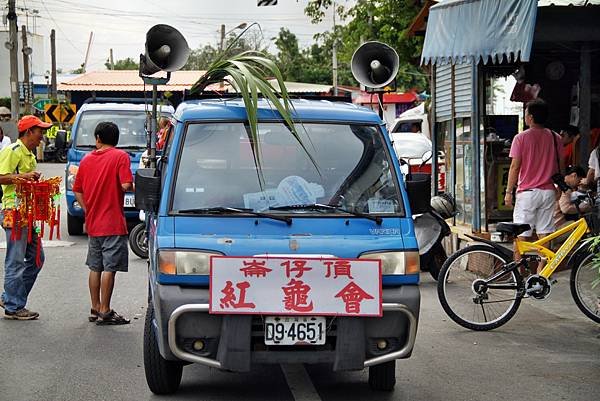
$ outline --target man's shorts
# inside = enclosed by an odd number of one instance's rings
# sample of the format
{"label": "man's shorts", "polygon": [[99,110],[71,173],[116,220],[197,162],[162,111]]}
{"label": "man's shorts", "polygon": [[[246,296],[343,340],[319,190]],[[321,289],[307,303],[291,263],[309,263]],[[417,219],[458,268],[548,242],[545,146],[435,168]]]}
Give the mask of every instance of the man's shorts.
{"label": "man's shorts", "polygon": [[534,228],[537,234],[548,234],[555,231],[555,226],[553,217],[554,213],[556,198],[556,194],[555,190],[532,189],[523,191],[517,193],[515,205],[513,212],[513,222],[520,224],[528,224],[533,228],[519,235],[521,236],[532,237]]}
{"label": "man's shorts", "polygon": [[97,272],[107,271],[108,272],[128,272],[128,238],[126,234],[122,236],[111,236],[89,237],[88,242],[88,251],[86,263],[90,270]]}

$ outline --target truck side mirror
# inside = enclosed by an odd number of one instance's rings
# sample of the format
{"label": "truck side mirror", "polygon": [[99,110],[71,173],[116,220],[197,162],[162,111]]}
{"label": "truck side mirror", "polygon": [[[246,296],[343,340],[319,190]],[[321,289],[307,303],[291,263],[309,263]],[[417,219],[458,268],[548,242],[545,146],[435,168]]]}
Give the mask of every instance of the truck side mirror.
{"label": "truck side mirror", "polygon": [[143,169],[138,169],[135,178],[135,205],[138,210],[142,210],[150,212],[157,212],[158,210],[160,199],[160,176],[157,175],[157,170],[153,168],[147,168]]}
{"label": "truck side mirror", "polygon": [[420,214],[428,212],[430,210],[431,192],[431,175],[424,173],[413,173],[406,181],[406,189],[412,214]]}

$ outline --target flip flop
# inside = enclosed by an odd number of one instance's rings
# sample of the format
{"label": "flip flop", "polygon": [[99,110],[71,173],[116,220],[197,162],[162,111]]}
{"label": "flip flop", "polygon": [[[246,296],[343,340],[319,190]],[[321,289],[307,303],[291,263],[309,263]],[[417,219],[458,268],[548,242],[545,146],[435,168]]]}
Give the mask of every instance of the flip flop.
{"label": "flip flop", "polygon": [[113,310],[112,310],[105,314],[98,312],[98,320],[96,321],[96,325],[120,325],[129,324],[130,320],[126,319],[122,316],[117,313]]}

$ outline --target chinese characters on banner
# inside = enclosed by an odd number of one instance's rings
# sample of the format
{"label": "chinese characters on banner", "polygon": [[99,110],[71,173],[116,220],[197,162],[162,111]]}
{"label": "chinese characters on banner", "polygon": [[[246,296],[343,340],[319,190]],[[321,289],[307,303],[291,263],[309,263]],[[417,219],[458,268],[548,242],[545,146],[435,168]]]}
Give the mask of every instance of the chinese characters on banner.
{"label": "chinese characters on banner", "polygon": [[376,260],[369,260],[251,257],[226,257],[216,256],[211,258],[210,285],[210,312],[228,314],[322,315],[357,316],[381,316],[381,273],[380,262]]}

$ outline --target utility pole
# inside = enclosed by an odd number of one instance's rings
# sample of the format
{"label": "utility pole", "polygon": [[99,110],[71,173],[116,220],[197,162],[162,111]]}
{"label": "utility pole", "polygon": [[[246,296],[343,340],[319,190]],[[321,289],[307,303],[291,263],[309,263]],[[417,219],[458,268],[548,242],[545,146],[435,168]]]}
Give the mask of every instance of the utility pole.
{"label": "utility pole", "polygon": [[225,25],[223,24],[221,25],[220,36],[220,49],[221,53],[224,49],[225,35]]}
{"label": "utility pole", "polygon": [[24,114],[31,114],[30,102],[32,87],[29,81],[30,76],[29,69],[29,56],[31,53],[31,48],[28,47],[27,38],[27,28],[23,24],[21,34],[22,32],[22,42],[23,64],[23,81],[24,103]]}
{"label": "utility pole", "polygon": [[55,100],[57,99],[57,81],[56,60],[56,56],[55,35],[55,31],[56,30],[52,29],[50,38],[51,42],[51,69],[52,67],[51,74],[51,98]]}
{"label": "utility pole", "polygon": [[109,59],[110,69],[113,70],[114,70],[114,65],[113,50],[114,49],[110,48],[110,52]]}
{"label": "utility pole", "polygon": [[82,66],[83,74],[84,72],[85,74],[88,61],[90,50],[92,44],[93,36],[93,30],[92,32],[91,30],[85,57],[85,58],[84,62]]}
{"label": "utility pole", "polygon": [[338,97],[338,86],[337,81],[338,75],[337,52],[337,47],[336,24],[336,4],[334,0],[333,5],[333,41],[332,56],[333,90],[333,95]]}
{"label": "utility pole", "polygon": [[11,115],[12,119],[17,120],[19,116],[19,104],[18,81],[18,54],[17,31],[17,18],[15,6],[16,0],[9,0],[9,11],[7,17],[9,21],[9,35],[10,65]]}

